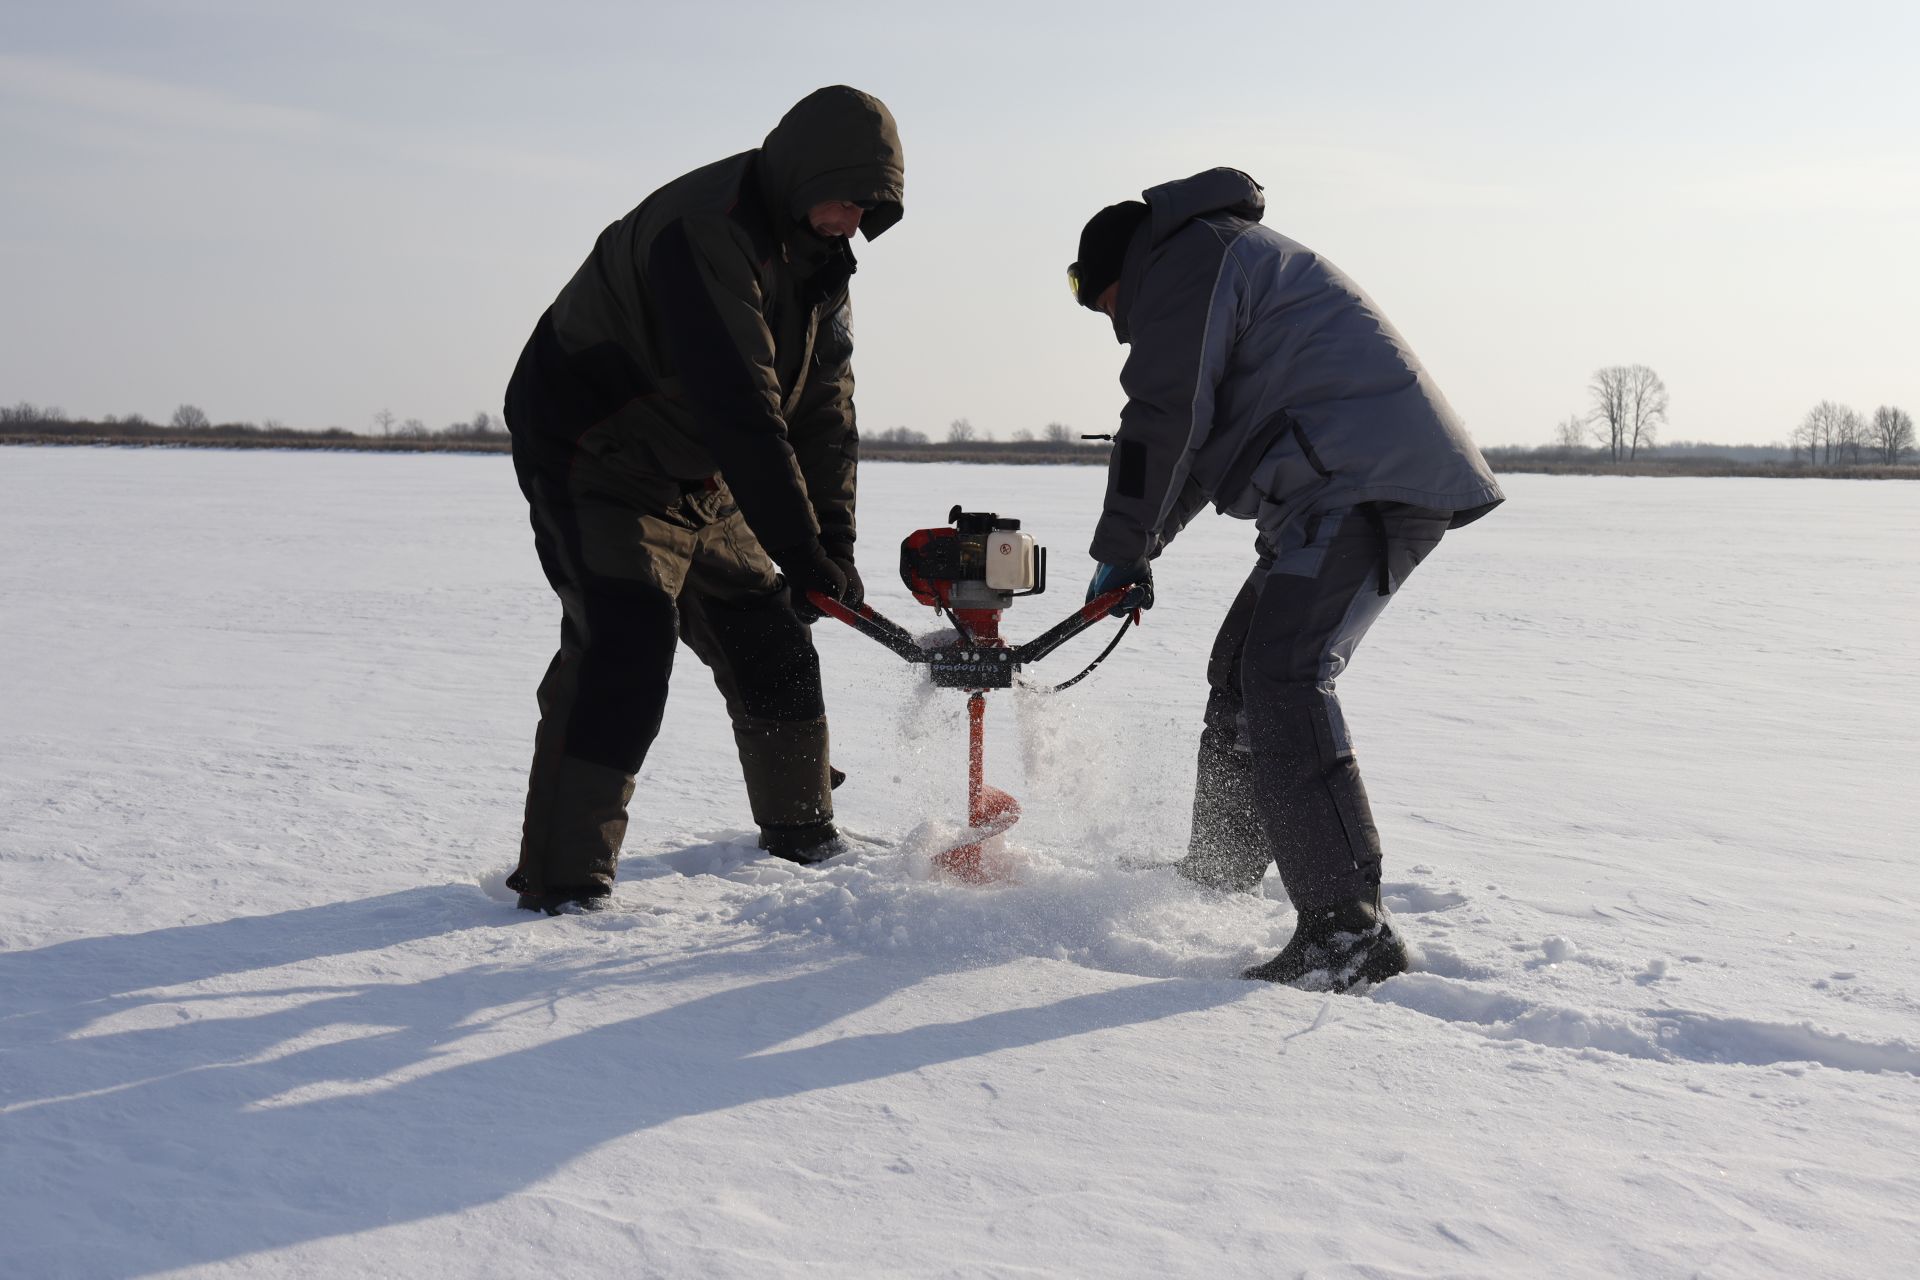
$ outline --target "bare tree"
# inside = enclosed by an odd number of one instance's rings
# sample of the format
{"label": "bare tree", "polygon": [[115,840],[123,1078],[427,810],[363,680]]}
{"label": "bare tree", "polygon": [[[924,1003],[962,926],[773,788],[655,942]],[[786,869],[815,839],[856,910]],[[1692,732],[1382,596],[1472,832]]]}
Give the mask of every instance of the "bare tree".
{"label": "bare tree", "polygon": [[1821,461],[1830,464],[1833,459],[1833,451],[1838,432],[1838,425],[1844,410],[1836,402],[1822,401],[1813,412],[1812,424],[1821,453]]}
{"label": "bare tree", "polygon": [[1810,462],[1832,463],[1841,431],[1841,424],[1850,410],[1830,400],[1823,400],[1808,412],[1796,434],[1800,436],[1808,449]]}
{"label": "bare tree", "polygon": [[1875,410],[1871,424],[1871,441],[1880,451],[1884,462],[1890,465],[1897,463],[1915,447],[1915,432],[1912,417],[1902,409],[1891,406],[1881,406]]}
{"label": "bare tree", "polygon": [[33,425],[67,422],[67,417],[62,409],[51,406],[37,406],[29,402],[22,401],[11,407],[0,407],[0,424],[17,425]]}
{"label": "bare tree", "polygon": [[1016,443],[1032,443],[1036,440],[1034,434],[1030,429],[1020,428],[1012,433],[1011,440]]}
{"label": "bare tree", "polygon": [[1066,424],[1058,422],[1049,422],[1045,428],[1045,440],[1052,444],[1065,444],[1072,443],[1073,433],[1070,427]]}
{"label": "bare tree", "polygon": [[1590,417],[1596,437],[1613,462],[1620,460],[1626,447],[1627,398],[1626,387],[1627,366],[1610,366],[1596,371],[1589,386],[1593,407]]}
{"label": "bare tree", "polygon": [[950,424],[947,438],[948,442],[954,444],[967,443],[975,440],[975,430],[970,421],[965,418],[954,419]]}
{"label": "bare tree", "polygon": [[929,443],[929,438],[925,433],[903,426],[896,426],[882,431],[874,437],[876,442],[909,445],[923,445]]}
{"label": "bare tree", "polygon": [[1814,412],[1810,411],[1809,415],[1791,432],[1788,442],[1794,461],[1798,462],[1800,452],[1804,449],[1809,466],[1818,461],[1819,429],[1814,419]]}
{"label": "bare tree", "polygon": [[412,439],[420,439],[429,438],[432,433],[423,420],[416,418],[408,418],[403,422],[395,433],[398,437]]}
{"label": "bare tree", "polygon": [[1629,377],[1629,392],[1630,460],[1642,449],[1651,450],[1658,446],[1658,431],[1666,424],[1669,405],[1669,396],[1663,381],[1649,366],[1636,365],[1631,367]]}
{"label": "bare tree", "polygon": [[182,404],[177,408],[172,416],[170,424],[175,429],[191,430],[206,429],[211,425],[207,414],[198,407],[190,404]]}
{"label": "bare tree", "polygon": [[372,420],[382,436],[392,434],[394,424],[397,420],[396,416],[388,409],[384,407],[372,415]]}
{"label": "bare tree", "polygon": [[1586,446],[1588,438],[1587,423],[1575,413],[1555,427],[1555,446],[1566,449],[1580,449]]}
{"label": "bare tree", "polygon": [[1862,415],[1849,407],[1843,407],[1835,431],[1835,451],[1841,461],[1857,465],[1862,461],[1862,456],[1868,442],[1868,430],[1866,422]]}
{"label": "bare tree", "polygon": [[1641,448],[1655,448],[1659,428],[1664,424],[1668,410],[1668,394],[1663,382],[1651,368],[1643,365],[1607,367],[1596,371],[1588,389],[1595,404],[1591,418],[1602,446],[1608,449],[1611,460],[1633,459]]}

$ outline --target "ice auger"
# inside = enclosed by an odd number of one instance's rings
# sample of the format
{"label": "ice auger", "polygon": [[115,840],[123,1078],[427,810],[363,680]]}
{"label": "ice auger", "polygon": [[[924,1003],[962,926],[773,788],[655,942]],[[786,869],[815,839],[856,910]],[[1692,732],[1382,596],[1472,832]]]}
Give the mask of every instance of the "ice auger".
{"label": "ice auger", "polygon": [[1025,644],[1009,645],[999,632],[1000,616],[1016,597],[1041,594],[1046,587],[1046,551],[1015,521],[991,513],[965,512],[956,504],[948,514],[949,527],[916,530],[901,543],[901,578],[919,602],[939,610],[954,627],[953,640],[924,646],[903,627],[863,604],[854,610],[815,591],[807,596],[814,607],[872,638],[908,662],[928,666],[933,685],[968,693],[968,827],[965,842],[934,855],[935,868],[974,885],[1009,879],[1013,868],[1004,856],[990,856],[986,842],[1014,826],[1021,814],[1017,799],[983,781],[985,693],[1011,687],[1019,667],[1039,660],[1117,609],[1126,614],[1112,642],[1084,671],[1057,688],[1078,682],[1111,653],[1130,623],[1138,623],[1139,586],[1117,588],[1099,596]]}

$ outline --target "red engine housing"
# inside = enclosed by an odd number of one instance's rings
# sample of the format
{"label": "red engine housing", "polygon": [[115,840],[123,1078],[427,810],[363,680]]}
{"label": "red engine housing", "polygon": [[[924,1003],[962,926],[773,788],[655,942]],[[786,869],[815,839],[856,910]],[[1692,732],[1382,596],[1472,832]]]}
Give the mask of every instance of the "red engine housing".
{"label": "red engine housing", "polygon": [[964,541],[957,530],[949,527],[917,530],[907,536],[901,544],[900,569],[903,582],[921,604],[936,608],[948,608],[953,584],[965,576],[963,569]]}

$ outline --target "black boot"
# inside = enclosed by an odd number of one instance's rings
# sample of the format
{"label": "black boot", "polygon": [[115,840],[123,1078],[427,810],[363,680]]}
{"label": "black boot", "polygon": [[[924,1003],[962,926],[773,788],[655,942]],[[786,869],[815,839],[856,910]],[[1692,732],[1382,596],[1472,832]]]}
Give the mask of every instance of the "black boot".
{"label": "black boot", "polygon": [[804,865],[819,863],[847,850],[848,846],[830,819],[819,822],[787,826],[762,826],[758,846],[773,856]]}
{"label": "black boot", "polygon": [[1343,992],[1360,982],[1374,983],[1407,971],[1409,965],[1405,948],[1374,900],[1356,899],[1326,907],[1301,911],[1294,936],[1275,958],[1242,972],[1244,978],[1296,985],[1307,990]]}
{"label": "black boot", "polygon": [[596,882],[587,885],[529,892],[527,879],[522,871],[516,870],[505,882],[505,886],[518,892],[517,907],[523,910],[545,913],[550,916],[598,911],[610,904],[611,889],[608,885]]}

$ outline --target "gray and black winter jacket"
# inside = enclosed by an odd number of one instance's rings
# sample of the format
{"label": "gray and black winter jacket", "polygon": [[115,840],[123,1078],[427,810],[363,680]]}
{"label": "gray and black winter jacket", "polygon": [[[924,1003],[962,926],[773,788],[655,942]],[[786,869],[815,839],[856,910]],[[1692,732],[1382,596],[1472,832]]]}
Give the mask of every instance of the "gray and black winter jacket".
{"label": "gray and black winter jacket", "polygon": [[1217,168],[1143,192],[1150,213],[1126,251],[1115,312],[1116,337],[1132,347],[1121,373],[1125,405],[1091,553],[1102,562],[1125,563],[1157,554],[1206,502],[1234,517],[1256,519],[1269,537],[1313,511],[1373,501],[1398,502],[1455,513],[1461,525],[1503,500],[1502,492],[1466,430],[1398,332],[1361,288],[1319,254],[1259,224],[1265,206],[1259,184],[1239,170]]}

